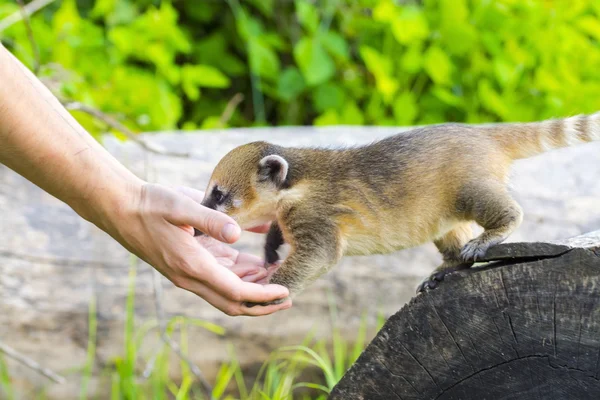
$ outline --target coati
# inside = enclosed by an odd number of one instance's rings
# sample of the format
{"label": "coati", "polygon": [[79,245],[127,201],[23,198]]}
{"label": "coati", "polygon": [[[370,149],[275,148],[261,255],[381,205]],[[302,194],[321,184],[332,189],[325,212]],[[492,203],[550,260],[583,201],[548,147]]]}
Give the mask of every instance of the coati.
{"label": "coati", "polygon": [[[362,146],[336,149],[320,148],[290,148],[259,141],[237,147],[223,157],[213,171],[202,204],[230,215],[244,229],[274,221],[266,237],[265,252],[266,267],[270,269],[270,283],[284,285],[294,295],[331,268],[345,255],[363,255],[387,253],[433,241],[444,261],[418,288],[417,292],[434,287],[447,273],[470,266],[492,246],[503,241],[522,221],[522,210],[507,190],[509,168],[514,160],[530,157],[554,149],[600,139],[600,112],[592,115],[525,123],[476,126],[451,123],[417,128]],[[276,250],[285,242],[291,246],[290,254],[279,266],[274,266],[279,257]],[[473,239],[471,222],[481,225],[484,231]]]}

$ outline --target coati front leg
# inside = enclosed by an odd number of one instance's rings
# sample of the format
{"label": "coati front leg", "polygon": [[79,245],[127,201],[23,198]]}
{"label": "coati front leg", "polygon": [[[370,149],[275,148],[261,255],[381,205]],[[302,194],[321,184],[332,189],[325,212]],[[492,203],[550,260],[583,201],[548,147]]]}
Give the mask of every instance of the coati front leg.
{"label": "coati front leg", "polygon": [[427,289],[434,289],[444,278],[448,274],[458,270],[469,268],[473,263],[464,261],[461,256],[461,251],[473,236],[471,227],[469,223],[464,223],[454,228],[439,239],[433,242],[441,254],[443,259],[443,263],[435,269],[433,273],[420,284],[417,289],[417,293],[422,292]]}
{"label": "coati front leg", "polygon": [[265,254],[265,267],[269,268],[268,267],[273,264],[279,261],[279,255],[277,251],[281,246],[284,242],[283,234],[277,222],[273,222],[267,234],[264,250]]}
{"label": "coati front leg", "polygon": [[[328,213],[312,209],[293,208],[286,212],[279,222],[285,241],[291,245],[290,253],[279,267],[270,267],[275,269],[268,283],[281,285],[287,287],[292,297],[302,291],[306,285],[314,281],[337,263],[342,256],[342,252],[337,225],[330,218]],[[274,303],[246,303],[246,306],[251,307],[257,305],[268,305]],[[276,303],[285,301],[285,299],[279,299]]]}
{"label": "coati front leg", "polygon": [[488,182],[478,184],[465,191],[459,201],[458,207],[465,210],[469,219],[473,220],[484,228],[484,232],[467,243],[461,251],[461,258],[466,261],[475,262],[483,257],[490,247],[504,241],[522,222],[523,213],[521,207],[512,198],[507,191],[505,186],[497,182]]}

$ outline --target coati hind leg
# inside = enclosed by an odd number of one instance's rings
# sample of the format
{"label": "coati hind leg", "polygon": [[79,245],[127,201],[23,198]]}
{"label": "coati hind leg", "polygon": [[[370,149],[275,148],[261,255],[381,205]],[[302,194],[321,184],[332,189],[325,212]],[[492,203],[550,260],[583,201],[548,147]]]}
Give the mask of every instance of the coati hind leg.
{"label": "coati hind leg", "polygon": [[[334,266],[340,259],[342,254],[337,225],[327,216],[331,214],[313,209],[307,210],[294,207],[282,216],[279,222],[285,241],[290,244],[291,249],[289,254],[279,267],[270,267],[274,269],[268,283],[285,286],[292,296],[302,291],[307,284],[311,283]],[[246,303],[247,306],[275,304],[271,303],[262,304]],[[280,299],[277,303],[285,301],[287,299]]]}
{"label": "coati hind leg", "polygon": [[483,257],[489,248],[505,240],[521,223],[523,214],[521,207],[512,198],[508,193],[505,187],[496,182],[486,184],[480,184],[465,192],[459,201],[458,208],[463,208],[468,217],[484,228],[484,232],[467,243],[461,251],[461,259],[474,262]]}
{"label": "coati hind leg", "polygon": [[443,259],[443,263],[435,269],[433,273],[420,284],[417,289],[417,293],[421,292],[427,289],[434,289],[444,278],[448,274],[461,269],[469,268],[473,263],[464,261],[461,256],[461,250],[464,246],[473,236],[471,227],[469,223],[463,223],[453,229],[440,238],[433,242],[441,254]]}

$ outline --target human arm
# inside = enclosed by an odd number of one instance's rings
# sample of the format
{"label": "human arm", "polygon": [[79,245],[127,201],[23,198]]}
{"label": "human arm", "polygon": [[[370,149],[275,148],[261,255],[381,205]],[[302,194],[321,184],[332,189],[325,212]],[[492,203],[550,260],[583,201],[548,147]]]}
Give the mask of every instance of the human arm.
{"label": "human arm", "polygon": [[236,273],[240,271],[262,273],[256,260],[240,254],[227,269],[209,250],[216,247],[206,246],[182,226],[194,226],[222,242],[233,243],[240,237],[240,228],[230,217],[202,206],[188,193],[145,182],[137,177],[121,164],[83,129],[48,90],[0,44],[0,161],[44,190],[70,206],[81,216],[106,232],[128,250],[154,267],[179,287],[197,294],[211,304],[229,315],[265,315],[291,306],[290,302],[262,308],[247,308],[242,304],[249,301],[262,302],[287,297],[288,291],[283,286],[257,284],[243,281]]}

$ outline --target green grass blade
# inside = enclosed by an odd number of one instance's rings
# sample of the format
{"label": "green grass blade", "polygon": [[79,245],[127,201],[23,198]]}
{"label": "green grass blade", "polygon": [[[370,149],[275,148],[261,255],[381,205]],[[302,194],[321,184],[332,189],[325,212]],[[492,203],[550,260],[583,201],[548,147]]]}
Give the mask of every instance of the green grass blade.
{"label": "green grass blade", "polygon": [[357,336],[351,353],[351,357],[349,361],[349,365],[346,367],[350,367],[358,358],[364,349],[366,340],[367,330],[367,314],[365,313],[362,317]]}
{"label": "green grass blade", "polygon": [[192,382],[193,384],[193,379],[190,377],[186,377],[188,378],[183,379],[182,383],[176,396],[176,400],[186,400],[189,398],[188,395]]}
{"label": "green grass blade", "polygon": [[322,371],[328,383],[335,382],[335,378],[334,373],[331,367],[331,363],[329,362],[312,349],[305,346],[287,346],[280,349],[283,351],[300,350],[305,352],[311,356],[317,363],[319,367]]}
{"label": "green grass blade", "polygon": [[292,386],[292,390],[296,390],[294,389],[305,387],[303,388],[308,388],[320,390],[328,394],[330,393],[330,389],[323,385],[317,384],[316,383],[300,382],[301,383],[297,383]]}
{"label": "green grass blade", "polygon": [[4,359],[0,353],[0,394],[5,395],[7,400],[15,400],[15,395],[13,391],[11,380],[8,370],[8,367]]}

